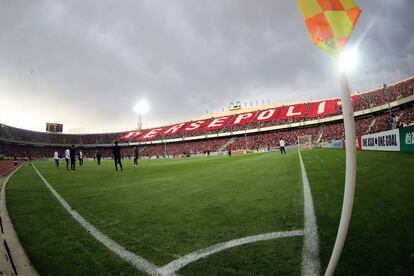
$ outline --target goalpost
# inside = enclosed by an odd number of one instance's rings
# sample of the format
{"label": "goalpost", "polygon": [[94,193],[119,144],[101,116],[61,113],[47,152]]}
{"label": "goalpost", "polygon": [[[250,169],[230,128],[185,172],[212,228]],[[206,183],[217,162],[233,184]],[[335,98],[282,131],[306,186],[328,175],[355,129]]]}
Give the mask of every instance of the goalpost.
{"label": "goalpost", "polygon": [[303,135],[301,136],[297,136],[298,140],[298,144],[297,142],[298,147],[298,151],[306,149],[312,149],[312,136],[310,135]]}

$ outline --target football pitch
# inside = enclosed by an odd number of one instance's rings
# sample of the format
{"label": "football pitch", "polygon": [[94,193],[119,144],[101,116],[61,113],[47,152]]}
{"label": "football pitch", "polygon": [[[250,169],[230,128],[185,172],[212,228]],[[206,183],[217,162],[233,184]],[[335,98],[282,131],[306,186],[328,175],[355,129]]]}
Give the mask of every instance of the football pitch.
{"label": "football pitch", "polygon": [[[112,159],[105,161],[99,167],[92,161],[88,161],[74,172],[67,172],[65,168],[55,169],[53,162],[45,161],[34,162],[34,167],[24,165],[7,183],[7,207],[18,236],[34,266],[41,275],[147,275],[125,259],[147,261],[157,269],[184,275],[299,275],[303,273],[305,222],[307,206],[305,201],[299,155],[296,151],[290,151],[285,157],[275,153],[262,153],[239,156],[177,159],[142,160],[136,168],[129,159],[124,161],[124,171],[115,171]],[[355,204],[347,241],[337,271],[337,275],[414,275],[414,154],[374,152],[359,152]],[[344,150],[303,150],[302,155],[312,194],[317,226],[319,254],[317,259],[322,273],[326,268],[335,239],[342,205],[345,159]],[[78,214],[93,228],[84,228],[62,205],[48,188],[45,182]],[[110,246],[118,245],[121,251],[132,254],[121,258],[92,236],[110,238]]]}

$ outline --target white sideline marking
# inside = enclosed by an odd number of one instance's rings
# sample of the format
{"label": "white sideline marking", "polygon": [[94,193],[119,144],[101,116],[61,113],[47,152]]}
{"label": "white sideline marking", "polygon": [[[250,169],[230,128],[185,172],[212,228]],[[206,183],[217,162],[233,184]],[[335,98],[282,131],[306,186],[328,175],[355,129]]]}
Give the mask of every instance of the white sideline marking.
{"label": "white sideline marking", "polygon": [[302,255],[302,275],[306,276],[311,275],[320,275],[319,247],[319,240],[316,219],[313,202],[311,191],[306,171],[301,155],[299,150],[299,155],[301,168],[302,178],[304,194],[304,243]]}
{"label": "white sideline marking", "polygon": [[164,275],[170,275],[187,265],[200,259],[224,250],[234,247],[240,246],[246,244],[255,242],[260,241],[270,240],[280,238],[300,236],[304,235],[304,231],[300,230],[291,230],[293,231],[275,232],[269,233],[252,236],[249,236],[244,238],[232,240],[225,242],[219,243],[215,245],[199,250],[193,252],[189,254],[171,262],[164,266],[158,271]]}
{"label": "white sideline marking", "polygon": [[[313,242],[316,241],[316,265],[315,260],[311,259],[310,265],[306,263],[305,272],[302,272],[303,275],[319,275],[317,274],[306,273],[309,271],[315,271],[319,272],[318,245],[318,239],[316,225],[316,220],[313,209],[312,198],[310,192],[309,184],[307,181],[307,191],[304,183],[305,203],[305,230],[295,230],[279,232],[274,232],[236,239],[221,243],[199,250],[193,252],[171,262],[162,267],[160,267],[126,249],[101,232],[86,220],[63,199],[41,174],[33,164],[34,169],[49,190],[64,208],[87,232],[122,259],[132,265],[137,269],[145,272],[151,275],[177,275],[175,272],[187,265],[200,259],[227,249],[250,243],[275,239],[299,236],[305,236],[304,243],[303,259],[305,264],[305,256],[307,259],[309,254],[305,254],[305,252],[313,253],[315,248]],[[309,215],[307,209],[311,209],[314,218],[308,219]],[[312,250],[304,250],[310,243]],[[302,176],[303,178],[304,168],[302,168]],[[311,243],[307,242],[309,236]],[[309,207],[309,196],[310,198],[310,208]],[[316,232],[316,240],[314,236]],[[303,166],[302,159],[301,166]]]}
{"label": "white sideline marking", "polygon": [[41,174],[33,164],[33,167],[46,186],[59,202],[74,219],[90,234],[97,240],[110,250],[120,257],[120,258],[129,263],[139,270],[144,271],[151,275],[161,275],[158,271],[159,267],[145,259],[129,251],[117,243],[101,232],[80,215],[79,213],[72,209],[72,207],[61,197]]}

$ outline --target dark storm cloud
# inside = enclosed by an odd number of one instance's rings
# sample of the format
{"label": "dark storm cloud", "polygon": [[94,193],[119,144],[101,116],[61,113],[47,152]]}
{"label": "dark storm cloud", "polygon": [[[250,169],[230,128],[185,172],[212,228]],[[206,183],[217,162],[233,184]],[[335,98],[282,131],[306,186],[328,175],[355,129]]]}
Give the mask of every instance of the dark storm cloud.
{"label": "dark storm cloud", "polygon": [[[285,102],[338,96],[337,82],[331,58],[311,44],[296,1],[250,1],[246,0],[222,1],[149,1],[1,1],[0,18],[0,121],[30,128],[42,128],[45,121],[63,122],[67,129],[117,130],[133,128],[136,121],[131,109],[136,101],[145,97],[151,104],[151,112],[144,117],[146,127],[192,118],[213,110],[219,111],[231,101],[238,100],[249,103],[258,101]],[[359,1],[363,13],[350,43],[360,45],[361,63],[350,76],[352,87],[357,90],[373,88],[414,74],[414,38],[410,29],[414,24],[412,14],[414,3],[408,0],[386,1]]]}

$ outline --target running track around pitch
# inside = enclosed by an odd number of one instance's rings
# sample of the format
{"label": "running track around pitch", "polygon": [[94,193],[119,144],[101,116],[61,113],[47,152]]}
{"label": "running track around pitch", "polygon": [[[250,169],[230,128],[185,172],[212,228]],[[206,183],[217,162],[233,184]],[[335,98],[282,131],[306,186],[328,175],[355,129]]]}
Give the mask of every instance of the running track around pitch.
{"label": "running track around pitch", "polygon": [[5,177],[7,176],[21,165],[21,164],[25,162],[21,160],[17,161],[19,162],[18,166],[14,166],[14,161],[12,160],[1,160],[0,163],[0,175],[1,177]]}

